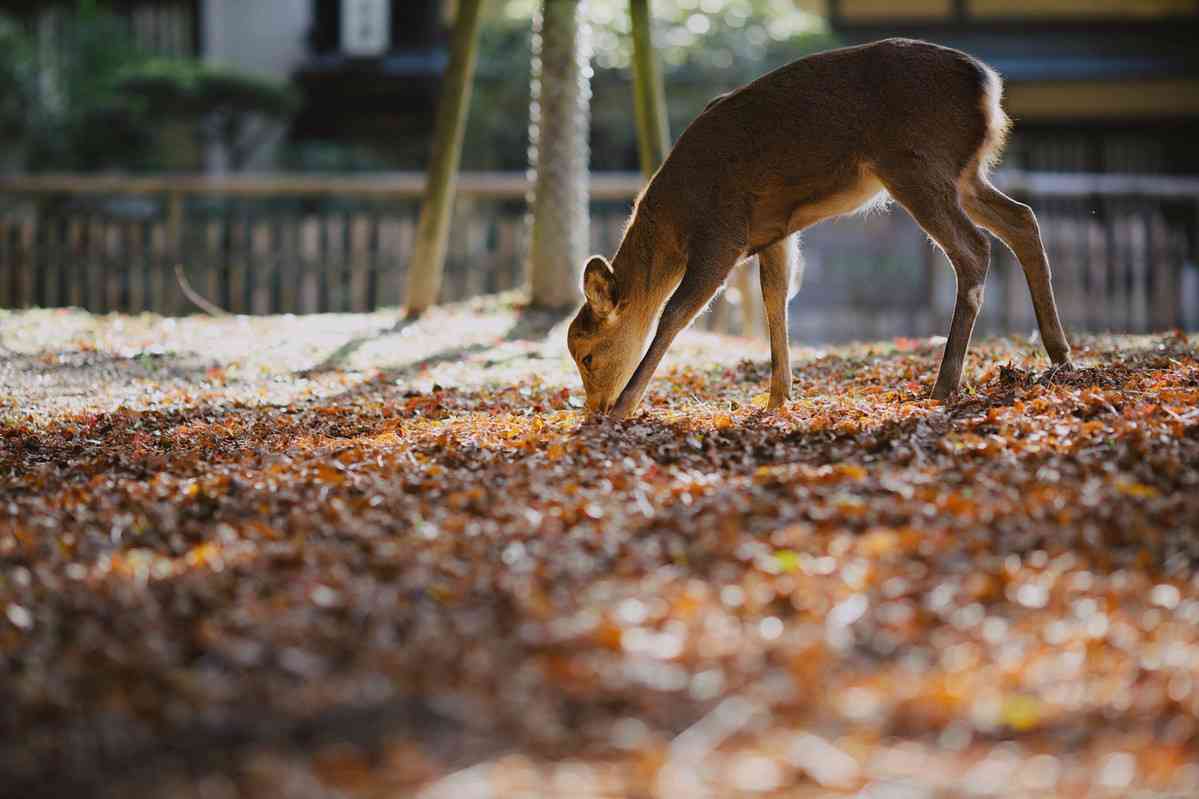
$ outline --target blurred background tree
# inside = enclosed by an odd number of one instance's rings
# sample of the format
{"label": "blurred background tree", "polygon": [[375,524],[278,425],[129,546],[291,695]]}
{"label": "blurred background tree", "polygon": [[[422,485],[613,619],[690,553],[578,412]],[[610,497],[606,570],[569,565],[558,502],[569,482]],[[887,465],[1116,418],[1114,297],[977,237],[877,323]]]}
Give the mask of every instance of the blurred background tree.
{"label": "blurred background tree", "polygon": [[588,141],[590,101],[591,51],[590,31],[585,15],[587,4],[578,0],[545,0],[535,20],[536,57],[534,61],[530,133],[530,167],[536,175],[531,203],[532,224],[528,267],[531,305],[564,310],[579,302],[582,264],[589,248]]}

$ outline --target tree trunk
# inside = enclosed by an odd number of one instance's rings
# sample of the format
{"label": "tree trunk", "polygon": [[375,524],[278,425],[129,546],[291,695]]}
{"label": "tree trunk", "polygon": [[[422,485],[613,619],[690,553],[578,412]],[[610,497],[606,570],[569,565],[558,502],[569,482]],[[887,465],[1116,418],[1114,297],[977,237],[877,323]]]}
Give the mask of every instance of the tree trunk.
{"label": "tree trunk", "polygon": [[444,78],[435,125],[432,154],[414,248],[409,265],[406,298],[408,314],[415,317],[437,302],[440,293],[446,256],[449,228],[477,54],[479,24],[483,0],[459,0],[451,44],[450,60]]}
{"label": "tree trunk", "polygon": [[581,269],[589,247],[588,144],[590,87],[590,43],[581,0],[543,0],[542,10],[536,19],[530,138],[536,175],[532,205],[532,226],[529,264],[531,305],[562,309],[580,302]]}
{"label": "tree trunk", "polygon": [[652,176],[665,158],[670,146],[670,134],[661,73],[652,40],[650,0],[630,0],[630,11],[633,46],[633,74],[635,113],[641,169],[647,179]]}

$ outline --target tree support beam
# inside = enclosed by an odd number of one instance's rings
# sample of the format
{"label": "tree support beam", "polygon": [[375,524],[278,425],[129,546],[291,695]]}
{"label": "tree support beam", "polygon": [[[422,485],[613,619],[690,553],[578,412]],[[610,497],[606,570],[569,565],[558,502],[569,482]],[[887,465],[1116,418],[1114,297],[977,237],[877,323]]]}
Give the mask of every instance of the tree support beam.
{"label": "tree support beam", "polygon": [[450,48],[450,59],[442,86],[434,132],[432,157],[429,165],[426,192],[422,205],[414,248],[409,265],[406,296],[408,316],[416,316],[437,302],[440,293],[446,257],[449,228],[478,51],[478,36],[483,0],[459,0]]}
{"label": "tree support beam", "polygon": [[665,158],[670,146],[669,128],[662,77],[652,40],[650,0],[630,0],[630,11],[633,46],[633,71],[634,99],[641,170],[647,179],[654,173]]}

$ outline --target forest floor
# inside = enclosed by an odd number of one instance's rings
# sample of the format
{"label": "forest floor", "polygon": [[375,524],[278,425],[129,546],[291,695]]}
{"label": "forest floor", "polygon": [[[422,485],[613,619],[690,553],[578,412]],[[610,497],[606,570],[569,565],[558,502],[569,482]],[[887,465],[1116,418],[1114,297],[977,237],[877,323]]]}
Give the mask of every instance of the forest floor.
{"label": "forest floor", "polygon": [[0,314],[0,794],[16,796],[313,797],[721,797],[1196,796],[1199,788],[1199,354],[1195,336],[1077,337],[1074,372],[1052,372],[1036,342],[1013,338],[975,342],[963,391],[946,404],[926,399],[941,347],[927,339],[795,351],[794,400],[778,413],[763,412],[769,360],[762,344],[690,332],[674,347],[639,416],[625,422],[586,420],[560,323],[494,298],[439,310],[408,326],[388,314],[227,319],[94,316],[73,310]]}

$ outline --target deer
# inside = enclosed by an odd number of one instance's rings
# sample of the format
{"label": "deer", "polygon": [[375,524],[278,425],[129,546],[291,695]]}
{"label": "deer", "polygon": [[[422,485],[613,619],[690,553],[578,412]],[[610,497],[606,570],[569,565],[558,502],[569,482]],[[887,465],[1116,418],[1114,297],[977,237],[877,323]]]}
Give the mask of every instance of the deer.
{"label": "deer", "polygon": [[1001,106],[1003,83],[995,70],[965,52],[917,40],[893,38],[806,56],[715,99],[686,128],[635,201],[632,213],[612,261],[596,254],[586,262],[582,276],[583,304],[568,327],[567,346],[582,378],[588,412],[623,419],[635,412],[669,346],[717,294],[734,266],[756,255],[771,353],[771,374],[767,411],[777,410],[789,400],[792,382],[787,305],[803,277],[798,240],[801,231],[821,221],[894,202],[903,207],[944,254],[956,274],[956,302],[931,397],[944,402],[958,390],[990,263],[989,231],[1012,251],[1026,276],[1042,342],[1055,368],[1069,369],[1071,351],[1058,314],[1047,256],[1033,209],[996,189],[988,175],[1000,157],[1011,122]]}

